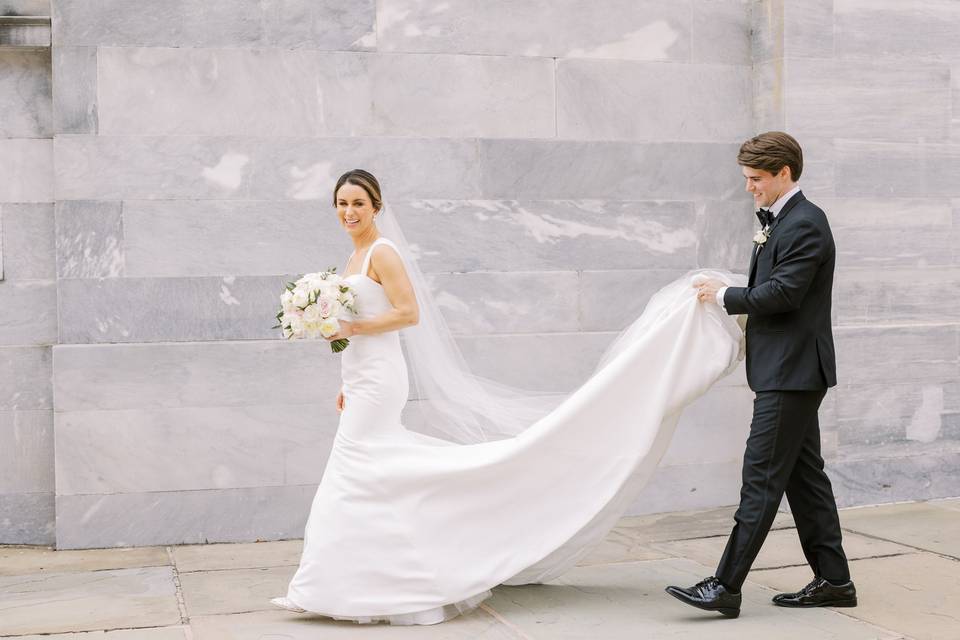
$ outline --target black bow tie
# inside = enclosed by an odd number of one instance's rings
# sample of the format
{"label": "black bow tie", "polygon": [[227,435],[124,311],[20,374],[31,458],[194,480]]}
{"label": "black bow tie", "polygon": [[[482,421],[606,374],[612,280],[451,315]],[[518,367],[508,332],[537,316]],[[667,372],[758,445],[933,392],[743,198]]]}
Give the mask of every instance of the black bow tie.
{"label": "black bow tie", "polygon": [[756,211],[756,215],[761,224],[762,227],[766,227],[772,224],[774,218],[773,214],[770,210],[764,209],[760,209]]}

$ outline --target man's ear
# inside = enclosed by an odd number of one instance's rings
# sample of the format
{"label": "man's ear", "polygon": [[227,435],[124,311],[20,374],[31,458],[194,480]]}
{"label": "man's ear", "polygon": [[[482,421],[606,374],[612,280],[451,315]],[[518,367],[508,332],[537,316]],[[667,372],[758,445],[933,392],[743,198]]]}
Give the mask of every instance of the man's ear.
{"label": "man's ear", "polygon": [[784,165],[778,174],[779,178],[788,180],[792,181],[792,171],[788,165]]}

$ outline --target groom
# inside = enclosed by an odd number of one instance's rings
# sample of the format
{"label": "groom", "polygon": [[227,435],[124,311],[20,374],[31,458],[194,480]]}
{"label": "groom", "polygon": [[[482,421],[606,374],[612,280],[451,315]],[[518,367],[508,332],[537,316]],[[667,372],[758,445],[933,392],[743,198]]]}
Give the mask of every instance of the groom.
{"label": "groom", "polygon": [[775,595],[773,603],[784,607],[857,606],[857,597],[841,542],[841,532],[835,500],[820,451],[818,410],[828,387],[836,386],[835,359],[831,325],[831,297],[836,250],[825,212],[806,199],[797,184],[803,165],[801,148],[794,138],[783,132],[767,132],[750,139],[741,146],[738,156],[748,191],[754,196],[761,228],[755,237],[747,287],[727,287],[715,280],[698,285],[700,302],[718,304],[729,314],[746,314],[746,373],[749,386],[755,393],[753,417],[743,462],[741,498],[734,525],[715,575],[687,588],[668,586],[666,592],[689,605],[733,617],[739,616],[742,584],[771,526],[784,493],[788,500],[806,558],[815,578],[798,592]]}

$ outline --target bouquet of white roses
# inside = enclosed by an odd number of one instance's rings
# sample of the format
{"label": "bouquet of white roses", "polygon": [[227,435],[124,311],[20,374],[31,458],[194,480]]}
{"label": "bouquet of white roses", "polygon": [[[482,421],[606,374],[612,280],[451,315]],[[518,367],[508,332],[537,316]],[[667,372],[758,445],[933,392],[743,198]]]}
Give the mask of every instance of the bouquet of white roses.
{"label": "bouquet of white roses", "polygon": [[[278,323],[272,328],[281,328],[285,339],[317,338],[329,338],[340,331],[340,318],[349,313],[356,314],[356,295],[352,289],[336,272],[335,267],[326,271],[306,274],[296,281],[287,283],[285,291],[280,296],[281,308],[276,316]],[[334,353],[342,351],[350,344],[348,339],[340,339],[330,342]]]}

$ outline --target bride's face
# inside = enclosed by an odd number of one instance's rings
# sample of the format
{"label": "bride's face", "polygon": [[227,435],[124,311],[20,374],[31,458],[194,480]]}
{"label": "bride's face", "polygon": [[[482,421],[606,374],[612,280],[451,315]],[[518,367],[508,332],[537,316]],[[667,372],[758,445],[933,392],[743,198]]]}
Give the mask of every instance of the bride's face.
{"label": "bride's face", "polygon": [[341,224],[351,236],[361,235],[367,232],[374,223],[375,210],[368,194],[362,187],[348,183],[341,186],[337,193],[336,205],[338,217]]}

